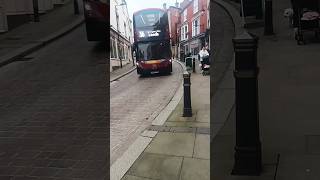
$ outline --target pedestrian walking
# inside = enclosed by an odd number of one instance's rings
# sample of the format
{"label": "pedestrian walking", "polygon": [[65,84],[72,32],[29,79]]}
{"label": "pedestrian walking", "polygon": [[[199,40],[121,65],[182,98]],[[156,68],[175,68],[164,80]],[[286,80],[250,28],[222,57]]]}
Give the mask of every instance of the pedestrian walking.
{"label": "pedestrian walking", "polygon": [[201,66],[201,71],[203,71],[204,65],[204,59],[209,58],[209,54],[205,46],[203,46],[199,53],[200,60]]}

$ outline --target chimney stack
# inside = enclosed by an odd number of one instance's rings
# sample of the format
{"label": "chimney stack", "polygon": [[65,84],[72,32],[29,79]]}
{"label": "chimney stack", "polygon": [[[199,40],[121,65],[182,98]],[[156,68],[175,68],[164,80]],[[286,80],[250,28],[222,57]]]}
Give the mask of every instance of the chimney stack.
{"label": "chimney stack", "polygon": [[166,5],[166,3],[163,4],[163,9],[166,10],[167,10]]}

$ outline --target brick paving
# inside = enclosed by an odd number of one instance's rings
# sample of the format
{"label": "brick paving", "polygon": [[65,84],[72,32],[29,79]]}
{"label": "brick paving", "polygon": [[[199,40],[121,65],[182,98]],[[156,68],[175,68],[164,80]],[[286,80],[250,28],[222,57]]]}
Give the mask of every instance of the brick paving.
{"label": "brick paving", "polygon": [[84,25],[72,32],[72,33],[35,53],[28,56],[33,58],[29,61],[12,63],[0,69],[0,174],[0,180],[11,179],[21,179],[25,180],[32,179],[42,180],[51,179],[84,179],[93,180],[105,179],[108,167],[107,162],[109,145],[107,137],[108,130],[107,125],[107,86],[105,74],[105,48],[100,44],[86,42]]}
{"label": "brick paving", "polygon": [[120,156],[122,155],[129,146],[142,131],[151,124],[152,118],[149,118],[160,112],[162,108],[166,105],[173,96],[182,81],[182,71],[181,66],[174,62],[174,69],[172,75],[168,76],[161,76],[139,77],[135,71],[123,78],[110,84],[110,138],[111,165]]}

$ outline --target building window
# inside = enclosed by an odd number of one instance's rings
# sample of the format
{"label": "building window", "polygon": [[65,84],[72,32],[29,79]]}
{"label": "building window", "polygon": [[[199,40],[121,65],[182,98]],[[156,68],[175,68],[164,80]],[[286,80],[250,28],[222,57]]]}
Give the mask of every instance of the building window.
{"label": "building window", "polygon": [[192,23],[192,37],[196,36],[196,35],[200,34],[200,22],[198,17],[197,19],[195,19]]}
{"label": "building window", "polygon": [[126,23],[124,23],[124,32],[126,38],[127,36],[127,30]]}
{"label": "building window", "polygon": [[188,24],[184,25],[181,27],[181,40],[185,40],[188,39]]}
{"label": "building window", "polygon": [[121,59],[122,59],[126,58],[124,56],[124,46],[122,42],[120,46],[121,51],[119,52],[121,52],[120,55]]}
{"label": "building window", "polygon": [[184,46],[185,54],[188,54],[189,50],[188,45],[186,45]]}
{"label": "building window", "polygon": [[187,10],[186,8],[183,12],[183,19],[184,17],[183,21],[184,23],[187,19]]}
{"label": "building window", "polygon": [[198,12],[198,3],[199,5],[198,0],[194,0],[193,3],[193,12],[194,14]]}
{"label": "building window", "polygon": [[110,45],[111,49],[110,50],[110,58],[116,58],[116,46],[115,39],[113,38],[111,38]]}
{"label": "building window", "polygon": [[119,51],[118,52],[118,57],[119,59],[123,59],[124,57],[124,53],[123,55],[124,51],[123,47],[124,49],[123,44],[124,43],[119,42],[118,47]]}

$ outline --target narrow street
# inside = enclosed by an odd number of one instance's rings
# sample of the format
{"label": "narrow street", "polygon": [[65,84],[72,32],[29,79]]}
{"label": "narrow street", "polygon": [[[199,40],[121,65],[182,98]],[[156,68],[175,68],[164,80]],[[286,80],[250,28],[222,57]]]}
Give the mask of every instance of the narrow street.
{"label": "narrow street", "polygon": [[108,151],[107,136],[108,129],[106,125],[107,113],[107,103],[106,61],[106,47],[102,44],[87,41],[83,25],[66,36],[16,62],[7,65],[0,68],[0,173],[0,179],[26,178],[31,177],[35,179],[55,178],[104,179],[107,171],[107,155]]}
{"label": "narrow street", "polygon": [[110,151],[111,165],[118,157],[122,155],[125,151],[143,130],[151,124],[152,120],[151,116],[156,116],[164,107],[168,103],[175,93],[175,92],[181,84],[182,80],[182,67],[177,63],[173,63],[173,71],[171,75],[156,75],[144,77],[141,77],[134,71],[123,78],[110,84]]}

